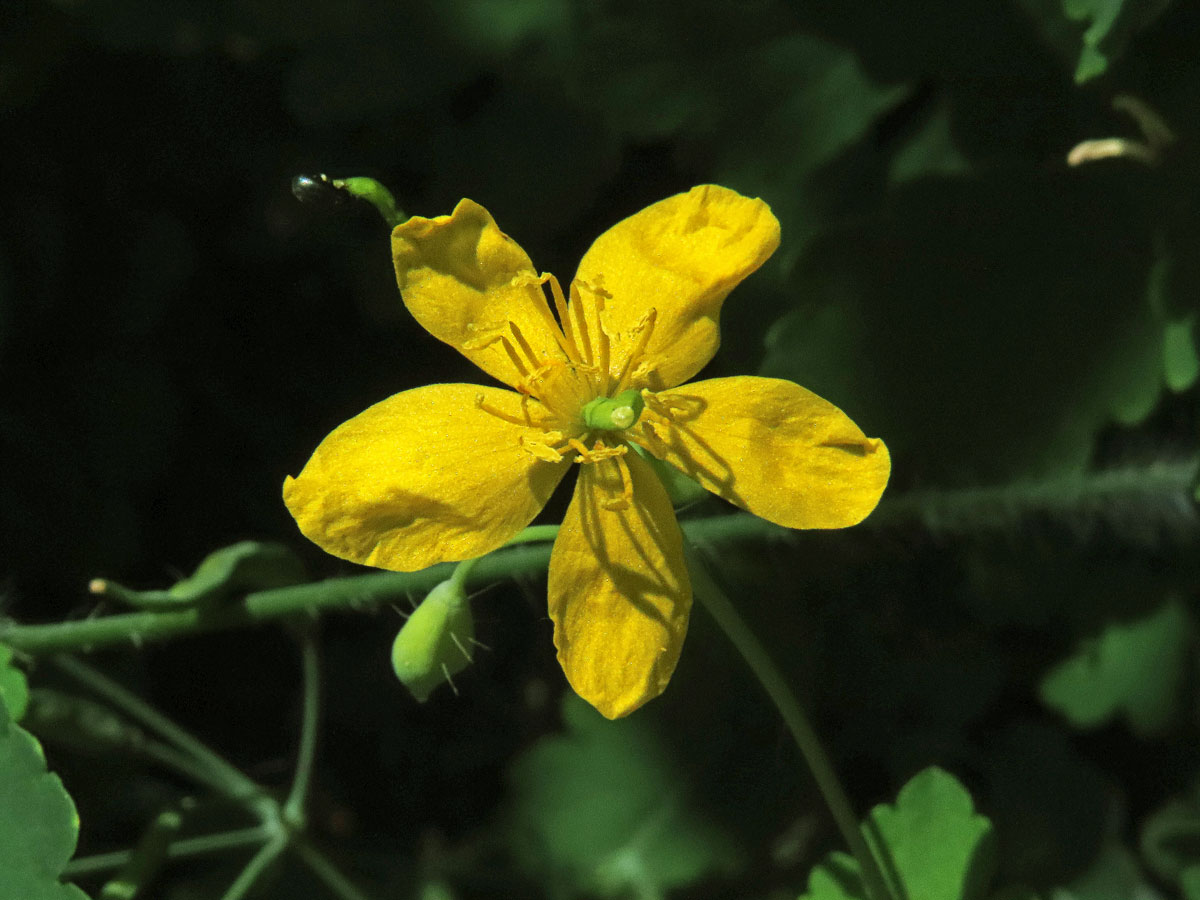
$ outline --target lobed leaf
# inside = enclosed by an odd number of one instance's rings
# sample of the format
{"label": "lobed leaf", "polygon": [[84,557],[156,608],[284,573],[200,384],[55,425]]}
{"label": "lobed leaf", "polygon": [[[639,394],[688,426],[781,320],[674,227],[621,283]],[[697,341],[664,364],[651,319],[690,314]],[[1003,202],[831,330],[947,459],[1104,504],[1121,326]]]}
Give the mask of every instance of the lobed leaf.
{"label": "lobed leaf", "polygon": [[1075,653],[1055,666],[1042,680],[1039,692],[1044,703],[1062,714],[1075,726],[1085,728],[1100,726],[1118,716],[1124,716],[1135,733],[1145,736],[1159,732],[1170,723],[1178,707],[1191,640],[1191,618],[1181,601],[1172,598],[1150,616],[1131,623],[1112,623],[1101,634],[1082,643]]}
{"label": "lobed leaf", "polygon": [[[935,766],[918,773],[899,792],[895,805],[880,805],[871,811],[871,819],[884,851],[879,855],[889,861],[907,896],[924,900],[973,900],[984,897],[995,872],[996,850],[991,821],[975,812],[971,795],[952,775]],[[807,891],[801,900],[866,900],[857,863],[844,853],[834,853],[811,873]],[[871,829],[863,828],[869,840],[875,837]]]}
{"label": "lobed leaf", "polygon": [[61,883],[57,878],[76,849],[79,822],[73,802],[57,776],[48,772],[41,747],[35,738],[10,719],[6,706],[0,703],[0,897],[24,900],[86,900],[86,895],[75,886]]}
{"label": "lobed leaf", "polygon": [[642,714],[610,723],[572,694],[564,698],[565,733],[544,737],[517,760],[510,774],[516,799],[511,812],[513,823],[508,832],[522,866],[545,883],[562,886],[559,896],[658,897],[670,889],[689,884],[711,873],[729,870],[738,855],[727,834],[689,805],[686,795],[686,782]]}
{"label": "lobed leaf", "polygon": [[12,649],[4,645],[0,645],[0,702],[7,709],[8,715],[13,721],[19,721],[24,715],[29,699],[29,690],[24,673],[12,665]]}

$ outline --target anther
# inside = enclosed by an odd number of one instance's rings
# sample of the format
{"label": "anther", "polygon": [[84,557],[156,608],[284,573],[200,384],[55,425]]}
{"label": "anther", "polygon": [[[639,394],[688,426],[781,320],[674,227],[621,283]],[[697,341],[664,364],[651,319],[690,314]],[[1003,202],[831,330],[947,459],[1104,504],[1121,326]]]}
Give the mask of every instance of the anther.
{"label": "anther", "polygon": [[619,392],[625,388],[627,376],[631,374],[637,379],[641,378],[647,368],[644,362],[634,368],[635,363],[639,361],[653,333],[656,322],[657,313],[655,308],[651,308],[632,329],[631,336],[637,334],[637,342],[625,361],[617,379],[616,390]]}
{"label": "anther", "polygon": [[607,510],[616,511],[627,509],[631,506],[633,498],[633,489],[631,477],[628,466],[622,455],[615,458],[622,484],[622,496],[603,502],[602,506]]}
{"label": "anther", "polygon": [[484,396],[481,392],[475,396],[474,401],[475,408],[492,416],[508,423],[524,427],[533,427],[533,423],[529,415],[526,403],[522,403],[524,418],[520,418],[501,411],[487,404]]}

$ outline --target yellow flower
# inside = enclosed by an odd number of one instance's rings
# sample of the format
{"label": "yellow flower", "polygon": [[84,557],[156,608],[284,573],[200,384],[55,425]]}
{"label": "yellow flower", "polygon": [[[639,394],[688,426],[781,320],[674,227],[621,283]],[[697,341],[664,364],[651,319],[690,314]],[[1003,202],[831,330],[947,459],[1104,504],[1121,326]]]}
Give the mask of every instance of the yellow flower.
{"label": "yellow flower", "polygon": [[284,483],[284,500],[305,535],[332,554],[362,564],[404,572],[479,556],[501,546],[531,522],[574,462],[581,464],[575,491],[553,549],[548,576],[549,604],[559,661],[573,689],[610,719],[626,715],[663,691],[680,657],[692,599],[680,532],[669,498],[649,464],[630,448],[632,444],[686,473],[710,491],[770,521],[792,528],[839,528],[857,523],[874,508],[890,474],[889,453],[833,405],[791,382],[757,377],[717,378],[678,387],[710,361],[719,344],[719,310],[729,291],[764,262],[779,244],[779,225],[766,203],[708,184],[654,204],[604,232],[585,255],[566,295],[552,275],[539,275],[524,251],[498,228],[486,209],[464,198],[449,216],[410,219],[392,232],[394,264],[403,301],[419,323],[514,391],[463,384],[438,384],[398,393],[340,426],[322,442],[299,476]]}

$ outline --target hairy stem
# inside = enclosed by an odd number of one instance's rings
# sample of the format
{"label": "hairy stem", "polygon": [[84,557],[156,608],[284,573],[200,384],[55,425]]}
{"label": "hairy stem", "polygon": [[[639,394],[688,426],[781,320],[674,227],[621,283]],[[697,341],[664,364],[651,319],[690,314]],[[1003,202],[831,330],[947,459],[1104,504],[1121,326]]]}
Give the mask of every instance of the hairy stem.
{"label": "hairy stem", "polygon": [[[1052,522],[1084,540],[1101,530],[1126,547],[1161,550],[1164,542],[1181,547],[1190,546],[1200,533],[1200,524],[1192,494],[1198,463],[1195,459],[1116,468],[1043,480],[947,491],[924,491],[888,496],[857,531],[914,527],[942,537],[1023,532],[1031,517]],[[145,611],[42,625],[0,622],[0,643],[30,655],[127,645],[271,622],[305,612],[354,611],[424,593],[454,574],[454,564],[444,564],[413,573],[373,573],[251,593],[237,601],[177,611]],[[690,539],[707,544],[738,540],[783,539],[796,533],[750,515],[741,513],[693,519],[681,524]],[[481,584],[544,571],[551,555],[549,546],[512,546],[472,562],[460,578]],[[551,540],[557,525],[527,528],[514,542]]]}

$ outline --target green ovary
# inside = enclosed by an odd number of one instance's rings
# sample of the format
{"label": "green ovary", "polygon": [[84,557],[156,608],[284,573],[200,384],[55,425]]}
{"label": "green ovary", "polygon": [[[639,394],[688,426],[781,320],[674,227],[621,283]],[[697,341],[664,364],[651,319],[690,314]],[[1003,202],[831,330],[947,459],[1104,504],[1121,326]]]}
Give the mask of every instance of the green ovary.
{"label": "green ovary", "polygon": [[614,431],[626,430],[637,422],[644,408],[644,401],[638,389],[628,389],[611,398],[603,397],[594,399],[583,407],[581,414],[584,424],[591,429]]}

